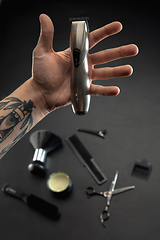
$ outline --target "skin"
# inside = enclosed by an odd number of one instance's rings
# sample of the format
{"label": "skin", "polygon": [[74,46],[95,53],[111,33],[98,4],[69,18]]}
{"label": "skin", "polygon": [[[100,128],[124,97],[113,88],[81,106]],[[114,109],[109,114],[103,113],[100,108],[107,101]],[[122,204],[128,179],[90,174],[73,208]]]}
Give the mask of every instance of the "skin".
{"label": "skin", "polygon": [[[70,83],[71,71],[71,55],[70,48],[59,52],[55,52],[52,45],[54,34],[54,27],[50,18],[46,14],[40,15],[41,31],[37,45],[33,52],[32,76],[11,94],[0,102],[0,158],[4,156],[15,143],[20,139],[34,126],[51,112],[60,107],[65,106],[71,103]],[[130,76],[133,71],[130,65],[119,66],[117,67],[94,68],[95,65],[103,64],[117,59],[129,57],[137,55],[138,51],[138,47],[133,44],[123,46],[116,48],[108,49],[88,55],[90,80],[91,81],[90,92],[91,95],[102,96],[114,96],[118,95],[120,91],[117,86],[106,86],[94,85],[94,80],[104,80],[112,78],[116,78]],[[104,39],[118,33],[122,30],[122,24],[119,22],[113,22],[88,34],[89,35],[89,44],[90,50],[98,43]],[[15,118],[19,119],[19,123],[16,119]],[[26,110],[23,111],[25,106]]]}
{"label": "skin", "polygon": [[[71,65],[71,53],[69,48],[63,51],[59,52],[55,52],[52,45],[54,33],[54,27],[52,22],[50,18],[43,14],[40,16],[41,28],[41,32],[39,40],[37,45],[33,53],[33,69],[32,82],[35,87],[40,91],[43,97],[43,101],[45,108],[49,111],[62,106],[70,104],[70,87]],[[95,80],[106,79],[129,76],[132,74],[133,70],[131,66],[127,65],[118,67],[108,68],[109,67],[103,68],[94,69],[94,65],[100,64],[107,63],[114,60],[126,57],[137,56],[138,50],[137,45],[131,44],[129,45],[120,47],[112,49],[109,49],[92,54],[89,55],[89,60],[90,78],[91,82]],[[94,46],[98,43],[104,39],[121,31],[122,29],[122,24],[119,22],[114,22],[109,24],[90,33],[89,34],[89,46],[91,50]],[[115,96],[119,94],[119,88],[115,86],[111,87],[106,87],[98,85],[95,85],[92,83],[90,89],[90,94],[100,96]]]}

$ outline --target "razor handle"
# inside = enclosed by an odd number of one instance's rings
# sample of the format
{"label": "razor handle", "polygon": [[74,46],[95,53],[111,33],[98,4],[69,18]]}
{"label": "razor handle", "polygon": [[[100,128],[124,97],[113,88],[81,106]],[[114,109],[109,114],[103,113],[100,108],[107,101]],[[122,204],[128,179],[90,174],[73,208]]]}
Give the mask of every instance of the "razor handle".
{"label": "razor handle", "polygon": [[72,21],[71,27],[70,40],[70,46],[72,58],[71,73],[71,99],[73,112],[78,115],[83,115],[87,113],[89,109],[90,103],[90,85],[89,70],[88,61],[89,39],[88,34],[89,32],[88,25],[86,21]]}

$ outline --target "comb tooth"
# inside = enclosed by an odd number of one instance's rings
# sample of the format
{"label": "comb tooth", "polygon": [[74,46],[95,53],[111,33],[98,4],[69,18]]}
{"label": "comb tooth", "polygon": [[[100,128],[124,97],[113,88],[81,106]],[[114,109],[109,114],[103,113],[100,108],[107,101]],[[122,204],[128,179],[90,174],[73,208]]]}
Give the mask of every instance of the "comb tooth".
{"label": "comb tooth", "polygon": [[141,176],[141,167],[137,165],[137,177],[140,178]]}
{"label": "comb tooth", "polygon": [[150,174],[150,170],[149,170],[146,175],[146,179],[147,181]]}
{"label": "comb tooth", "polygon": [[135,172],[135,164],[134,167],[133,167],[131,175],[134,176]]}
{"label": "comb tooth", "polygon": [[145,172],[144,171],[144,167],[142,165],[140,168],[140,178],[143,179],[144,177]]}
{"label": "comb tooth", "polygon": [[148,181],[148,178],[151,172],[152,168],[151,164],[148,169],[147,175],[146,176]]}
{"label": "comb tooth", "polygon": [[137,167],[135,163],[132,173],[132,176],[136,176],[137,174]]}
{"label": "comb tooth", "polygon": [[143,179],[145,175],[145,171],[143,166],[140,166],[140,178]]}
{"label": "comb tooth", "polygon": [[145,170],[143,166],[141,166],[141,178],[144,179],[145,175]]}
{"label": "comb tooth", "polygon": [[147,173],[147,167],[143,167],[143,178],[146,179]]}
{"label": "comb tooth", "polygon": [[149,167],[145,167],[145,178],[147,181],[149,169],[147,168]]}
{"label": "comb tooth", "polygon": [[137,166],[135,164],[134,175],[136,177],[137,177],[138,169],[137,171]]}
{"label": "comb tooth", "polygon": [[136,163],[135,173],[135,177],[139,177],[140,171],[139,167]]}

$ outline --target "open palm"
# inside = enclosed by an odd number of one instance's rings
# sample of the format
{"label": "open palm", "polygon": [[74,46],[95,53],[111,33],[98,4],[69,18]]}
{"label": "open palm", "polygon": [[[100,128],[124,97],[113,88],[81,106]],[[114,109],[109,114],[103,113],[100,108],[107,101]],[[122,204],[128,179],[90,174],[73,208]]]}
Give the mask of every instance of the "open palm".
{"label": "open palm", "polygon": [[[37,45],[33,52],[33,57],[32,78],[33,84],[37,87],[37,91],[40,91],[43,97],[46,109],[50,111],[61,106],[66,105],[70,103],[70,87],[71,65],[71,53],[69,48],[64,51],[59,52],[55,52],[52,47],[53,37],[54,33],[54,29],[53,24],[50,18],[46,14],[40,15],[41,28],[41,32],[39,40]],[[128,76],[132,74],[132,67],[129,65],[122,66],[110,68],[107,67],[103,68],[94,69],[94,65],[101,64],[115,60],[120,58],[133,56],[138,53],[138,49],[136,45],[130,44],[119,48],[109,49],[89,55],[89,60],[90,78],[91,82],[98,79],[105,79]],[[121,23],[117,22],[113,22],[101,28],[89,33],[89,39],[90,49],[103,39],[107,37],[117,33],[121,31],[122,27]],[[111,87],[106,87],[98,85],[91,84],[90,89],[90,94],[100,96],[116,96],[119,92],[119,88],[115,86]]]}

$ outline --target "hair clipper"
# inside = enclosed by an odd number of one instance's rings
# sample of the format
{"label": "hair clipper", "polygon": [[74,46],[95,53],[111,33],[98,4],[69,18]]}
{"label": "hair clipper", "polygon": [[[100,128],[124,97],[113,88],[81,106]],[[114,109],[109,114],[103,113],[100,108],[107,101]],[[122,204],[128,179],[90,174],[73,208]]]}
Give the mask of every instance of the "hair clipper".
{"label": "hair clipper", "polygon": [[75,113],[78,115],[83,115],[87,113],[89,109],[90,101],[90,83],[89,72],[88,59],[89,41],[89,37],[88,35],[89,33],[88,18],[72,18],[70,19],[71,23],[70,44],[70,48],[72,56],[71,77],[71,99],[73,111]]}

